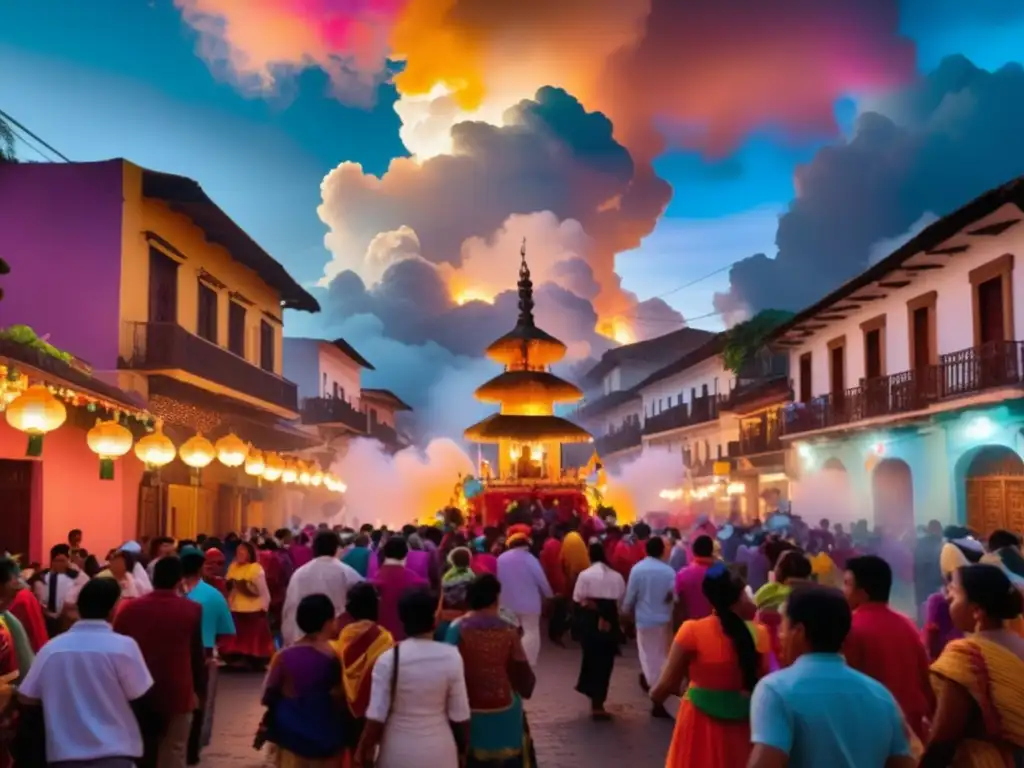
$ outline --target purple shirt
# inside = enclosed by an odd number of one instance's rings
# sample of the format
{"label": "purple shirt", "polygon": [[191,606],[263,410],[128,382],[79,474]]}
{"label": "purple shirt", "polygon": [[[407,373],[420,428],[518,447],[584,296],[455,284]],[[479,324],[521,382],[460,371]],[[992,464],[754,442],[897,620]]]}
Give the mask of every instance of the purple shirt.
{"label": "purple shirt", "polygon": [[379,615],[378,623],[392,634],[396,642],[405,639],[406,635],[398,614],[398,601],[408,589],[429,586],[428,580],[422,578],[405,566],[389,563],[380,566],[375,576],[370,580],[377,588],[380,594]]}
{"label": "purple shirt", "polygon": [[947,600],[944,592],[940,591],[930,595],[925,603],[925,627],[924,636],[930,659],[933,661],[937,659],[947,644],[951,641],[962,637],[962,633],[955,628],[952,621]]}
{"label": "purple shirt", "polygon": [[770,569],[770,563],[766,555],[761,551],[760,547],[741,545],[738,550],[736,561],[741,564],[746,566],[746,580],[751,589],[755,592],[768,581],[768,573]]}
{"label": "purple shirt", "polygon": [[540,562],[530,551],[528,547],[515,547],[501,554],[497,559],[497,576],[501,584],[500,605],[504,608],[516,614],[541,615],[543,598],[551,598],[553,594]]}
{"label": "purple shirt", "polygon": [[680,570],[676,576],[675,585],[675,592],[678,600],[682,606],[685,619],[700,619],[711,615],[712,607],[702,591],[702,584],[707,570],[715,561],[711,558],[696,558],[694,562]]}

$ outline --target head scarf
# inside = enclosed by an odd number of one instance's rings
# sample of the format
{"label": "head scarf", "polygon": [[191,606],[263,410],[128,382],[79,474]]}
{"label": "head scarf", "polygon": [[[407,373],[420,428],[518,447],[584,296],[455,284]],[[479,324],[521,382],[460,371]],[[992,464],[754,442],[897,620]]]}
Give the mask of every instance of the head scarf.
{"label": "head scarf", "polygon": [[407,538],[407,544],[410,550],[423,551],[424,548],[422,540],[418,533],[412,533]]}
{"label": "head scarf", "polygon": [[532,530],[529,526],[523,525],[515,525],[509,528],[506,540],[506,547],[511,548],[520,545],[524,543],[529,544],[532,539]]}
{"label": "head scarf", "polygon": [[120,547],[120,551],[121,551],[135,555],[140,555],[142,552],[142,547],[137,541],[128,541]]}
{"label": "head scarf", "polygon": [[569,532],[564,538],[561,549],[561,558],[566,575],[570,581],[591,565],[587,546],[578,532]]}
{"label": "head scarf", "polygon": [[946,542],[941,549],[939,562],[941,572],[944,578],[947,578],[960,567],[969,565],[969,561],[963,550],[953,542]]}
{"label": "head scarf", "polygon": [[449,570],[443,575],[442,581],[446,586],[452,583],[461,581],[474,579],[475,575],[469,566],[463,567],[459,567],[455,565],[453,555],[457,552],[464,552],[471,557],[471,553],[468,547],[455,547],[449,554],[447,560],[450,566]]}

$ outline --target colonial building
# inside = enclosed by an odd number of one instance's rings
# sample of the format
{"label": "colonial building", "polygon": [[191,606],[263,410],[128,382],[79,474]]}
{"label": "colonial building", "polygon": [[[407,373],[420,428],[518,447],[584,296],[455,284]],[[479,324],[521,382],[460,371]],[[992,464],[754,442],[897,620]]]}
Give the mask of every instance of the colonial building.
{"label": "colonial building", "polygon": [[1024,362],[1022,358],[1024,281],[1017,255],[1024,250],[1024,185],[1019,179],[985,194],[932,225],[884,259],[793,318],[775,334],[773,345],[788,352],[796,402],[786,408],[782,439],[790,448],[791,469],[803,488],[825,472],[838,477],[854,513],[899,536],[930,520],[965,523],[984,534],[998,527],[1024,529],[1024,400]]}
{"label": "colonial building", "polygon": [[[611,467],[631,460],[640,454],[643,404],[636,385],[666,365],[713,337],[713,333],[696,329],[684,328],[656,338],[621,346],[605,353],[597,364],[582,377],[585,399],[575,413],[575,418],[595,436],[595,448],[602,459]],[[589,458],[580,451],[581,464]]]}
{"label": "colonial building", "polygon": [[409,442],[396,427],[396,413],[413,409],[389,390],[362,387],[362,371],[375,371],[373,365],[344,339],[329,340],[289,337],[284,339],[284,373],[298,384],[302,423],[318,429],[337,457],[343,455],[349,440],[354,437],[375,437],[390,450],[398,450]]}
{"label": "colonial building", "polygon": [[[177,445],[199,432],[211,440],[232,433],[263,451],[295,451],[315,445],[320,439],[292,423],[299,415],[297,386],[282,375],[283,309],[318,312],[318,302],[189,178],[149,170],[119,159],[92,163],[6,165],[0,168],[0,248],[12,267],[6,299],[0,307],[0,326],[24,322],[62,348],[89,362],[96,373],[125,390],[141,394]],[[164,531],[187,538],[199,531],[223,531],[251,525],[276,525],[284,522],[288,487],[261,488],[243,473],[212,462],[200,477],[177,459],[157,474],[148,473],[136,492],[139,536]]]}

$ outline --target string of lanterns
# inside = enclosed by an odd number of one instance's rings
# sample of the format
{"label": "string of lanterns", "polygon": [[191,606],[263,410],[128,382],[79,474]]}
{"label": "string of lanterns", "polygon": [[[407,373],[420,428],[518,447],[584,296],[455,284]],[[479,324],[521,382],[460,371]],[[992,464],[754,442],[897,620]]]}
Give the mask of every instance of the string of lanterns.
{"label": "string of lanterns", "polygon": [[[111,419],[99,418],[86,435],[87,446],[100,458],[100,478],[106,480],[114,479],[114,462],[133,449],[136,457],[150,469],[157,469],[170,463],[178,455],[187,466],[197,471],[207,467],[215,460],[230,468],[243,468],[246,474],[264,481],[326,489],[336,493],[344,493],[347,489],[344,483],[332,473],[324,473],[317,463],[294,458],[284,458],[273,452],[262,453],[231,433],[213,443],[199,432],[176,449],[173,443],[163,432],[161,422],[157,420],[154,430],[135,442],[132,432],[121,423],[122,412],[116,411]],[[27,457],[41,456],[45,435],[61,427],[67,419],[67,409],[56,388],[43,384],[30,385],[19,379],[18,386],[9,386],[13,380],[7,375],[0,397],[0,405],[10,426],[28,435]]]}

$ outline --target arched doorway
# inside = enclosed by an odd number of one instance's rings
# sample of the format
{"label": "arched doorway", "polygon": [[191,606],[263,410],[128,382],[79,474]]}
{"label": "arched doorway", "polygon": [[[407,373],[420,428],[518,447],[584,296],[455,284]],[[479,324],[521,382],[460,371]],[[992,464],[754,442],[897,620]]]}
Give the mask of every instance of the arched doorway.
{"label": "arched doorway", "polygon": [[822,466],[822,470],[832,470],[846,472],[846,468],[842,461],[834,457],[832,457],[825,461]]}
{"label": "arched doorway", "polygon": [[986,537],[993,531],[1000,528],[1018,531],[1024,529],[1024,460],[1011,448],[1001,445],[985,445],[976,449],[961,459],[966,462],[965,475],[966,525],[979,536]]}
{"label": "arched doorway", "polygon": [[902,459],[884,459],[877,464],[872,474],[872,491],[875,527],[881,527],[886,534],[896,539],[901,539],[915,530],[915,517],[913,495],[913,480],[910,466]]}

